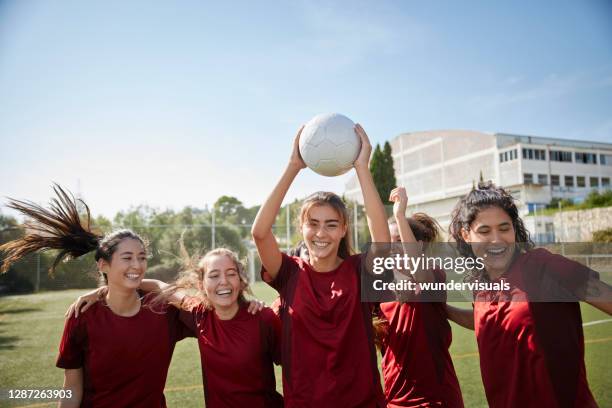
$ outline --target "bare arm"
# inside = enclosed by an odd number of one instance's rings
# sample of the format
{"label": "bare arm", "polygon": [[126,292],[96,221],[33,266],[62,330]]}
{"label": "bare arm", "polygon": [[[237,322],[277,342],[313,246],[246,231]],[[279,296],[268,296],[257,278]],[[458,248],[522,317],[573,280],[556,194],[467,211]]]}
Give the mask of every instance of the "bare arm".
{"label": "bare arm", "polygon": [[70,390],[72,394],[70,399],[61,399],[58,404],[58,408],[78,408],[81,404],[83,389],[83,371],[82,367],[77,369],[64,369],[64,379],[63,390]]}
{"label": "bare arm", "polygon": [[473,309],[467,309],[459,308],[446,304],[447,314],[450,320],[467,329],[474,330],[474,316]]}
{"label": "bare arm", "polygon": [[[389,201],[394,202],[393,211],[402,243],[407,245],[402,246],[405,253],[411,257],[420,257],[422,245],[419,245],[406,217],[406,212],[408,201],[407,193],[404,187],[397,187],[391,191]],[[434,280],[433,271],[420,268],[415,271],[411,271],[412,276],[416,282],[433,282]]]}
{"label": "bare arm", "polygon": [[270,277],[274,279],[277,275],[280,269],[282,261],[282,256],[272,229],[275,220],[279,212],[283,200],[290,186],[300,170],[306,167],[299,154],[299,139],[303,126],[299,130],[294,140],[292,154],[289,162],[281,178],[258,212],[253,225],[251,232],[257,248],[259,256],[263,265]]}
{"label": "bare arm", "polygon": [[361,125],[357,124],[354,129],[361,140],[361,150],[354,164],[357,175],[361,188],[364,200],[367,221],[371,236],[373,242],[386,243],[390,241],[390,235],[387,223],[385,210],[380,197],[374,183],[369,167],[369,161],[372,148],[367,135]]}
{"label": "bare arm", "polygon": [[607,284],[598,279],[589,279],[587,286],[587,291],[586,302],[598,309],[612,316],[612,288]]}

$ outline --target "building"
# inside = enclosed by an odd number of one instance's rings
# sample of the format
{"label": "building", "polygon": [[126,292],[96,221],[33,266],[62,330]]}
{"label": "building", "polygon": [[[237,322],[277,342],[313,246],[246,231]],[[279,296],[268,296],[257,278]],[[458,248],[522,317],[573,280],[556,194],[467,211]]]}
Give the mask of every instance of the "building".
{"label": "building", "polygon": [[[582,201],[593,188],[601,191],[611,188],[612,170],[612,143],[593,142],[497,133],[456,130],[442,130],[405,133],[397,136],[391,141],[397,182],[406,188],[409,196],[409,211],[423,211],[434,217],[446,228],[449,224],[451,212],[459,198],[469,192],[480,176],[508,189],[518,202],[521,215],[535,214],[554,198],[571,199],[575,202]],[[346,183],[345,197],[362,202],[362,196],[355,176]],[[537,221],[529,228],[533,234],[547,233],[547,227],[543,222],[538,228]]]}

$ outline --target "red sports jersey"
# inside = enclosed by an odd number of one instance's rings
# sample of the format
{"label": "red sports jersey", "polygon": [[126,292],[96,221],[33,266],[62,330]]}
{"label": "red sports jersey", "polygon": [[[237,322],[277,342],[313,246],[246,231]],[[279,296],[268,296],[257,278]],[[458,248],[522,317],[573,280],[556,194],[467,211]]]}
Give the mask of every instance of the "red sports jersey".
{"label": "red sports jersey", "polygon": [[143,407],[166,407],[163,391],[175,343],[186,336],[187,330],[178,317],[178,311],[171,307],[156,307],[152,310],[146,306],[154,296],[147,295],[143,298],[140,310],[135,316],[125,317],[114,314],[103,299],[93,305],[77,319],[73,317],[66,322],[56,366],[65,369],[83,368],[83,395],[81,407]]}
{"label": "red sports jersey", "polygon": [[[396,302],[380,303],[381,316],[388,322],[387,334],[382,340],[382,370],[388,407],[445,407],[452,408],[463,407],[461,391],[450,355],[449,349],[452,339],[452,333],[447,318],[445,306],[446,294],[437,303],[421,302],[412,302],[404,303]],[[436,271],[436,281],[445,282],[444,271]]]}
{"label": "red sports jersey", "polygon": [[337,269],[324,273],[315,272],[305,260],[283,254],[281,267],[276,278],[272,281],[266,271],[262,269],[262,277],[280,292],[281,299],[283,388],[286,407],[367,407],[384,406],[384,398],[380,382],[372,330],[370,305],[360,302],[360,284],[359,271],[361,256],[352,256],[344,260]]}
{"label": "red sports jersey", "polygon": [[197,334],[200,351],[205,398],[206,407],[212,408],[219,407],[283,407],[283,398],[277,391],[273,363],[280,361],[280,320],[270,308],[265,308],[255,315],[248,313],[248,303],[241,306],[236,315],[231,320],[220,320],[213,311],[206,309],[200,304],[193,308],[191,313],[181,311],[181,320]]}
{"label": "red sports jersey", "polygon": [[584,361],[584,343],[580,308],[578,302],[552,303],[524,301],[542,291],[547,281],[561,282],[570,292],[581,292],[591,271],[582,265],[558,255],[554,255],[543,249],[537,249],[519,255],[502,278],[510,282],[512,298],[523,300],[511,302],[503,299],[504,293],[494,292],[480,292],[475,294],[474,310],[475,328],[480,356],[481,373],[488,402],[491,407],[597,407],[588,386]]}

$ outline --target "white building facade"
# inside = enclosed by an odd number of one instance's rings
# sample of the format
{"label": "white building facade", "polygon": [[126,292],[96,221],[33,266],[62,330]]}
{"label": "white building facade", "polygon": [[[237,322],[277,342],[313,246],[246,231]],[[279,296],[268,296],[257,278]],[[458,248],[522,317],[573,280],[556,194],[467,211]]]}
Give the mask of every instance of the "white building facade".
{"label": "white building facade", "polygon": [[[591,142],[508,134],[457,130],[442,130],[400,134],[390,141],[393,153],[395,172],[398,185],[406,187],[409,197],[409,212],[422,211],[437,219],[444,228],[448,227],[451,212],[460,197],[466,194],[479,179],[481,174],[484,180],[491,180],[497,185],[503,186],[517,199],[523,216],[543,208],[554,198],[571,199],[575,202],[581,202],[593,188],[601,192],[611,188],[612,170],[612,143]],[[362,197],[356,178],[352,177],[346,184],[345,193],[346,198],[362,202]],[[538,226],[537,223],[528,227],[533,234],[547,233],[545,222]]]}

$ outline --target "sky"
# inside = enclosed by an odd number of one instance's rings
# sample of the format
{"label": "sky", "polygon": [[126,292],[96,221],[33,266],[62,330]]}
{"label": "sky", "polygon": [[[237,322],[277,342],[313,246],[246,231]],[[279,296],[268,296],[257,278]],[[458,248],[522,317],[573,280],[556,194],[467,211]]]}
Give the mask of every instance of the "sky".
{"label": "sky", "polygon": [[[158,209],[209,206],[221,195],[234,195],[248,206],[263,203],[287,164],[294,135],[300,125],[318,113],[339,112],[362,124],[373,144],[385,142],[403,132],[442,129],[463,129],[612,142],[612,3],[605,0],[565,1],[343,1],[86,1],[0,1],[0,204],[7,196],[47,203],[54,181],[83,196],[94,213],[111,217],[117,212],[143,203]],[[349,174],[329,179],[304,169],[291,187],[287,201],[321,189],[342,193]]]}

